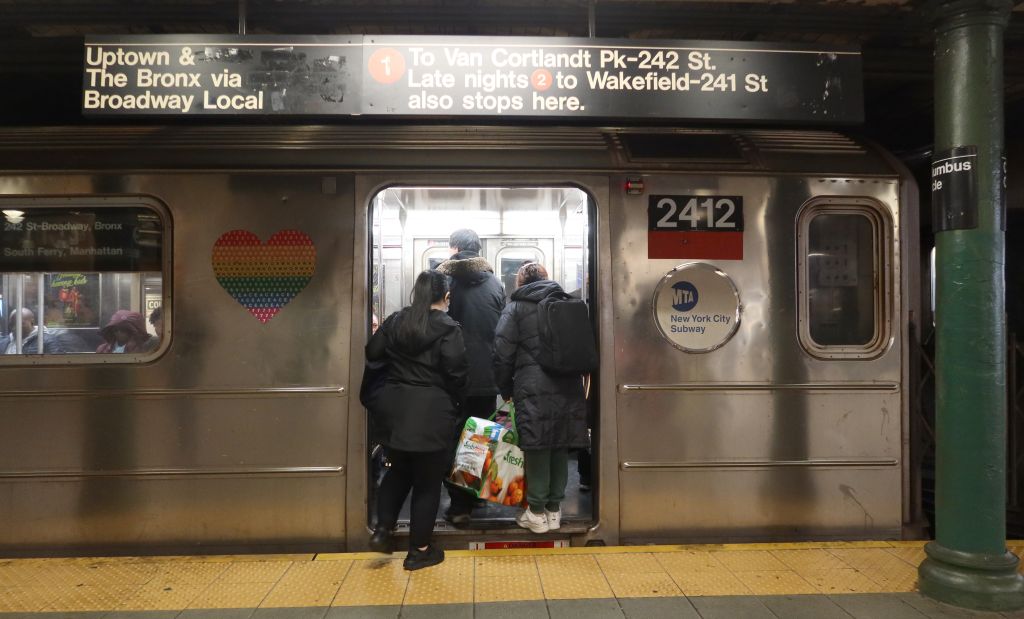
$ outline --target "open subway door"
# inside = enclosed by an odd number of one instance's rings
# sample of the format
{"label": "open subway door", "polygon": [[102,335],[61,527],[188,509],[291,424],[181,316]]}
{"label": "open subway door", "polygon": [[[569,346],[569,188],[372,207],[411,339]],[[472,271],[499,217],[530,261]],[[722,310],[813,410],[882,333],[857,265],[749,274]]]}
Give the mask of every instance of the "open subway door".
{"label": "open subway door", "polygon": [[[480,254],[503,287],[506,301],[515,288],[515,274],[524,263],[536,262],[545,265],[550,277],[568,293],[590,303],[592,325],[597,325],[594,270],[595,203],[589,192],[573,185],[536,183],[483,187],[471,181],[442,187],[407,183],[379,186],[368,194],[366,259],[368,268],[367,312],[381,321],[410,303],[414,279],[423,270],[434,269],[450,258],[449,235],[460,228],[475,230],[481,241]],[[457,529],[443,518],[450,502],[448,489],[444,489],[435,530],[443,536],[441,542],[457,547],[467,542],[509,544],[513,540],[537,541],[536,536],[514,525],[520,508],[477,500],[469,525]],[[563,524],[558,533],[543,537],[542,543],[565,544],[571,535],[583,533],[595,523],[596,475],[591,474],[598,450],[571,451],[566,499],[562,504]],[[368,439],[363,451],[366,455],[365,522],[372,523],[375,518],[375,493],[389,464],[385,450]],[[408,500],[399,520],[399,535],[409,524]],[[591,421],[597,419],[597,397],[595,392],[588,402]],[[598,434],[595,422],[587,422],[595,442]],[[495,398],[493,409],[497,409],[501,399]]]}

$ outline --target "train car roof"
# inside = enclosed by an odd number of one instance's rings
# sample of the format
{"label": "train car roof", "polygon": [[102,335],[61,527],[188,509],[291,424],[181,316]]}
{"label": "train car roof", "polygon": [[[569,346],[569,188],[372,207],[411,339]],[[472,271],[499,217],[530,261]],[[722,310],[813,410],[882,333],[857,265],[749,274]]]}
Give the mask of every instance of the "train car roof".
{"label": "train car roof", "polygon": [[637,127],[462,126],[416,125],[364,126],[177,125],[173,126],[121,126],[0,128],[0,171],[36,171],[267,170],[304,171],[458,170],[479,171],[549,170],[591,172],[714,171],[724,173],[791,173],[854,176],[901,175],[901,167],[892,157],[868,141],[839,132],[818,130],[700,129]]}

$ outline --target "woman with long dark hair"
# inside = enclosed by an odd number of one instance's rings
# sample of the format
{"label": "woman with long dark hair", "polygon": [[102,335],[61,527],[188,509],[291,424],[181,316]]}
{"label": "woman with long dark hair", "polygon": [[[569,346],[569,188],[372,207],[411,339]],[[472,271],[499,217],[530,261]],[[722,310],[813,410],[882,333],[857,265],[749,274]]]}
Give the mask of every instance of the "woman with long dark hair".
{"label": "woman with long dark hair", "polygon": [[389,361],[388,378],[373,402],[371,411],[391,464],[377,495],[377,523],[370,541],[370,547],[379,552],[391,552],[392,536],[402,505],[412,490],[409,552],[404,563],[405,570],[414,570],[438,564],[444,560],[444,551],[430,542],[440,501],[442,481],[451,463],[451,446],[457,433],[458,409],[464,394],[468,365],[460,326],[448,316],[449,288],[447,276],[435,271],[422,271],[416,279],[412,304],[387,318],[365,346],[367,361]]}

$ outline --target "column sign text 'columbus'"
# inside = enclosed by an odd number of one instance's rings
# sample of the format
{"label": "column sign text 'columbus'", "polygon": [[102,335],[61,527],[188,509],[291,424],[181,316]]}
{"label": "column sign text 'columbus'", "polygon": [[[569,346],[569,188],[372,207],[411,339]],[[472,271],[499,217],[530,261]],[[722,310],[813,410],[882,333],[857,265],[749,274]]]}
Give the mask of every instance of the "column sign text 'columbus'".
{"label": "column sign text 'columbus'", "polygon": [[855,50],[737,42],[615,40],[552,38],[494,38],[390,36],[344,37],[238,37],[200,36],[91,37],[86,40],[82,111],[89,115],[272,114],[311,115],[488,116],[646,118],[853,123],[863,120],[861,57]]}

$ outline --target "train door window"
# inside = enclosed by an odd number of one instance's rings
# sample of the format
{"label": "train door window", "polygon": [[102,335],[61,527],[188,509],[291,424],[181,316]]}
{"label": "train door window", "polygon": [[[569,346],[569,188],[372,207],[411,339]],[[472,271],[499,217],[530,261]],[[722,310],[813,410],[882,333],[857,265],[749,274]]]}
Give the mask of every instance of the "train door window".
{"label": "train door window", "polygon": [[531,247],[505,247],[497,252],[497,269],[500,273],[499,277],[505,289],[506,298],[516,289],[515,281],[518,271],[523,264],[530,262],[535,262],[543,264],[547,262],[543,253],[540,249]]}
{"label": "train door window", "polygon": [[449,259],[451,254],[448,247],[433,247],[424,252],[423,263],[420,269],[427,270],[434,270],[443,262]]}
{"label": "train door window", "polygon": [[[515,274],[525,261],[544,263],[551,279],[558,282],[567,292],[580,294],[585,299],[594,299],[592,292],[580,289],[592,285],[590,257],[595,236],[591,232],[594,205],[585,192],[575,187],[437,187],[397,186],[383,189],[372,199],[370,216],[371,312],[383,319],[409,304],[417,273],[450,258],[448,240],[452,232],[466,227],[476,232],[481,242],[479,258],[484,259],[505,287],[507,296],[515,290]],[[600,488],[589,489],[589,451],[576,455],[571,455],[566,499],[562,506],[566,531],[583,531],[595,521],[594,495]],[[514,519],[520,510],[489,500],[473,510],[470,528],[515,528]],[[368,439],[368,507],[375,506],[375,494],[386,464]],[[441,527],[450,496],[444,491],[437,524]],[[482,358],[470,359],[471,364],[491,364],[489,352]],[[408,505],[400,515],[400,527],[408,524]],[[464,265],[472,280],[480,265]],[[371,508],[367,513],[371,523],[375,515]],[[496,396],[491,411],[499,406]]]}
{"label": "train door window", "polygon": [[800,340],[811,354],[825,358],[844,357],[873,357],[880,353],[888,340],[889,318],[886,310],[891,294],[889,290],[888,263],[889,230],[882,209],[867,200],[836,200],[824,199],[811,204],[802,212],[798,224],[799,260]]}
{"label": "train door window", "polygon": [[12,198],[1,201],[3,229],[0,233],[0,316],[0,363],[49,363],[132,362],[151,358],[167,335],[164,315],[164,219],[154,205],[141,204],[139,200],[59,200]]}

